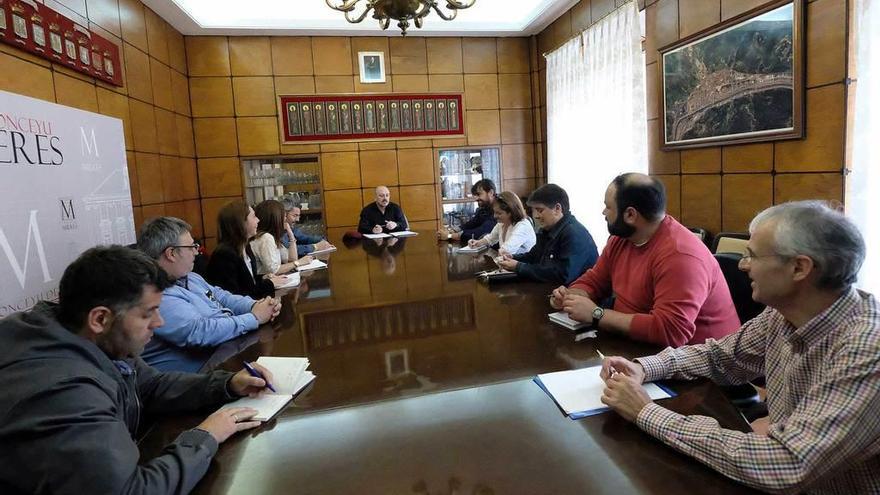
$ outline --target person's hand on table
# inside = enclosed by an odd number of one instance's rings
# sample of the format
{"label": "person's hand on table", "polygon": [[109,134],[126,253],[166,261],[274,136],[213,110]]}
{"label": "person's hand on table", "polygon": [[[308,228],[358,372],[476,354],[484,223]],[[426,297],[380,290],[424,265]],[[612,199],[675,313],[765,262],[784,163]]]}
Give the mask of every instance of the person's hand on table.
{"label": "person's hand on table", "polygon": [[372,233],[374,234],[378,234],[382,233],[383,230],[381,225],[375,225],[372,229]]}
{"label": "person's hand on table", "polygon": [[315,244],[314,243],[314,247],[315,251],[319,251],[333,248],[334,246],[326,240],[322,240]]}
{"label": "person's hand on table", "polygon": [[752,429],[754,433],[763,436],[767,436],[769,432],[770,424],[769,417],[763,417],[757,419],[750,424]]}
{"label": "person's hand on table", "polygon": [[607,383],[608,379],[613,375],[620,374],[633,378],[640,384],[644,382],[645,374],[644,370],[641,364],[626,359],[618,356],[611,356],[603,359],[602,366],[600,373],[600,378]]}
{"label": "person's hand on table", "polygon": [[288,277],[284,275],[280,275],[270,274],[267,278],[272,282],[275,289],[278,289],[284,285],[288,282]]}
{"label": "person's hand on table", "polygon": [[229,386],[230,391],[236,395],[244,397],[245,396],[255,397],[260,393],[267,389],[267,383],[274,383],[274,376],[267,368],[255,362],[251,362],[250,365],[265,378],[254,377],[245,369],[240,370],[230,378]]}
{"label": "person's hand on table", "polygon": [[640,380],[634,376],[629,376],[622,372],[613,373],[605,382],[606,387],[600,400],[630,422],[634,422],[642,409],[652,401],[644,389]]}
{"label": "person's hand on table", "polygon": [[550,298],[550,306],[557,310],[562,309],[563,305],[563,301],[568,292],[567,286],[561,285],[552,291]]}
{"label": "person's hand on table", "polygon": [[479,244],[477,239],[470,239],[468,242],[468,247],[473,248],[477,247]]}
{"label": "person's hand on table", "polygon": [[302,257],[297,259],[294,263],[296,267],[300,267],[305,266],[313,262],[315,258],[310,255],[306,255]]}
{"label": "person's hand on table", "polygon": [[590,298],[584,295],[572,293],[571,291],[567,292],[562,301],[562,310],[566,312],[570,318],[580,322],[588,322],[592,321],[592,312],[597,306]]}
{"label": "person's hand on table", "polygon": [[257,409],[236,407],[236,408],[223,409],[216,412],[207,417],[197,428],[205,431],[212,435],[218,443],[221,443],[237,432],[250,429],[258,426],[262,423],[258,421],[247,421],[257,414]]}
{"label": "person's hand on table", "polygon": [[500,268],[509,271],[515,271],[517,266],[519,262],[515,260],[509,256],[503,256],[501,260],[497,260],[496,262]]}
{"label": "person's hand on table", "polygon": [[396,222],[392,221],[389,220],[388,222],[387,220],[385,225],[387,229],[391,231],[395,230],[398,226],[398,225]]}
{"label": "person's hand on table", "polygon": [[267,296],[267,297],[255,302],[251,309],[251,313],[255,316],[260,324],[263,324],[275,318],[280,312],[281,306],[280,299],[276,299]]}

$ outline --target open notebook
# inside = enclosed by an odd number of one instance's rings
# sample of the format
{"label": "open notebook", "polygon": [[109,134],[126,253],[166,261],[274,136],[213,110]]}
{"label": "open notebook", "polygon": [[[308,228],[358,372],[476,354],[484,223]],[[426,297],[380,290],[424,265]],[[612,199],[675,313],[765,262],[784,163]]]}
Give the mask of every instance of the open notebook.
{"label": "open notebook", "polygon": [[276,390],[276,394],[268,390],[256,397],[245,397],[224,405],[220,409],[226,409],[234,407],[250,407],[258,411],[253,420],[264,422],[269,420],[282,409],[303,389],[317,377],[307,369],[309,362],[307,358],[289,357],[264,357],[259,358],[256,362],[271,371],[273,375],[272,385]]}
{"label": "open notebook", "polygon": [[297,268],[297,272],[311,271],[309,270],[323,269],[327,267],[326,263],[320,260],[315,259],[307,265],[301,266]]}
{"label": "open notebook", "polygon": [[298,287],[301,281],[300,273],[296,272],[292,272],[294,273],[289,273],[283,276],[288,280],[284,284],[275,288],[281,290],[279,289],[293,288]]}
{"label": "open notebook", "polygon": [[376,234],[363,234],[364,239],[365,238],[372,239],[378,239],[392,237],[390,234],[384,233],[380,233]]}
{"label": "open notebook", "polygon": [[315,256],[323,254],[331,253],[337,251],[337,249],[335,246],[331,246],[331,247],[324,249],[312,251],[311,253],[307,253],[308,255]]}
{"label": "open notebook", "polygon": [[[602,366],[596,366],[587,368],[543,374],[534,378],[535,383],[551,397],[570,419],[578,419],[608,411],[608,407],[601,402],[601,398],[605,385],[599,374]],[[650,398],[655,400],[673,397],[674,393],[654,383],[648,383],[643,385]]]}
{"label": "open notebook", "polygon": [[458,249],[458,253],[477,253],[488,249],[487,245],[484,244],[476,247],[465,246]]}
{"label": "open notebook", "polygon": [[416,232],[406,230],[403,231],[391,232],[391,236],[398,237],[407,237],[416,236],[419,234]]}

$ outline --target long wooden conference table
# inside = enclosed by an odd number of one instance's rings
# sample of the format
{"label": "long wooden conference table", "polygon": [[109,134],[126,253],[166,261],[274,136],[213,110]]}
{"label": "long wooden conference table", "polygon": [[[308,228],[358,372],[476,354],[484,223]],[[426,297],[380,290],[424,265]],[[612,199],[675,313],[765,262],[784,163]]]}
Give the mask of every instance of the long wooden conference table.
{"label": "long wooden conference table", "polygon": [[[457,254],[457,247],[437,242],[431,231],[415,237],[401,239],[391,246],[366,240],[347,245],[334,238],[338,251],[328,256],[328,269],[310,273],[298,289],[284,295],[284,309],[275,322],[219,348],[207,368],[241,369],[241,359],[256,359],[259,355],[308,356],[317,379],[274,419],[255,430],[237,435],[223,444],[196,493],[288,494],[639,494],[657,493],[720,494],[753,492],[662,444],[612,412],[571,421],[532,380],[536,374],[599,365],[597,349],[606,355],[641,356],[659,349],[605,333],[576,342],[572,331],[548,322],[550,285],[525,282],[486,286],[473,276],[492,263],[481,254]],[[661,404],[680,413],[710,415],[726,427],[749,432],[749,426],[715,386],[707,382],[667,382],[679,395]],[[203,414],[160,420],[140,442],[143,456],[154,456],[181,431],[201,422]]]}

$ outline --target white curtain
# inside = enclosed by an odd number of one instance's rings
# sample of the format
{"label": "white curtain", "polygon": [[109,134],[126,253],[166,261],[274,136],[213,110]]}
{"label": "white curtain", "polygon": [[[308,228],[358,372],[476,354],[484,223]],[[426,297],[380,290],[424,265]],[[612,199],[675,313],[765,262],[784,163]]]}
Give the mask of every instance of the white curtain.
{"label": "white curtain", "polygon": [[636,2],[630,1],[561,47],[547,55],[548,181],[564,187],[570,196],[572,213],[587,227],[601,251],[608,237],[606,224],[601,214],[606,187],[616,175],[625,172],[647,172],[646,96],[645,91],[645,61],[641,46],[639,15]]}
{"label": "white curtain", "polygon": [[873,0],[856,0],[854,10],[856,29],[856,47],[854,64],[856,80],[854,114],[850,131],[852,151],[849,167],[853,172],[848,181],[846,203],[848,212],[861,230],[867,243],[867,256],[860,275],[859,287],[880,296],[880,155],[877,150],[877,138],[880,134],[880,29],[880,2]]}

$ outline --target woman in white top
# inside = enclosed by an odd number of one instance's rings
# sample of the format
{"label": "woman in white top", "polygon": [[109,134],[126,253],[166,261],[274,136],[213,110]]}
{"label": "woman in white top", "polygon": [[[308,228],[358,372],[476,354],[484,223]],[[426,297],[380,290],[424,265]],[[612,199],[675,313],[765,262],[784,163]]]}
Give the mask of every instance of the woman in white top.
{"label": "woman in white top", "polygon": [[291,242],[289,248],[285,248],[281,242],[282,235],[287,231],[289,238],[294,239],[290,227],[284,220],[285,214],[282,203],[275,200],[266,200],[257,205],[254,212],[259,220],[259,228],[255,236],[251,239],[250,244],[255,256],[258,274],[283,274],[294,270],[298,267],[311,263],[313,257],[307,256],[297,259],[296,242]]}
{"label": "woman in white top", "polygon": [[497,222],[492,231],[481,239],[469,241],[468,246],[473,247],[500,244],[499,253],[513,255],[527,252],[536,244],[536,237],[534,229],[525,214],[524,208],[519,198],[513,192],[505,191],[497,195],[493,204],[494,216]]}

